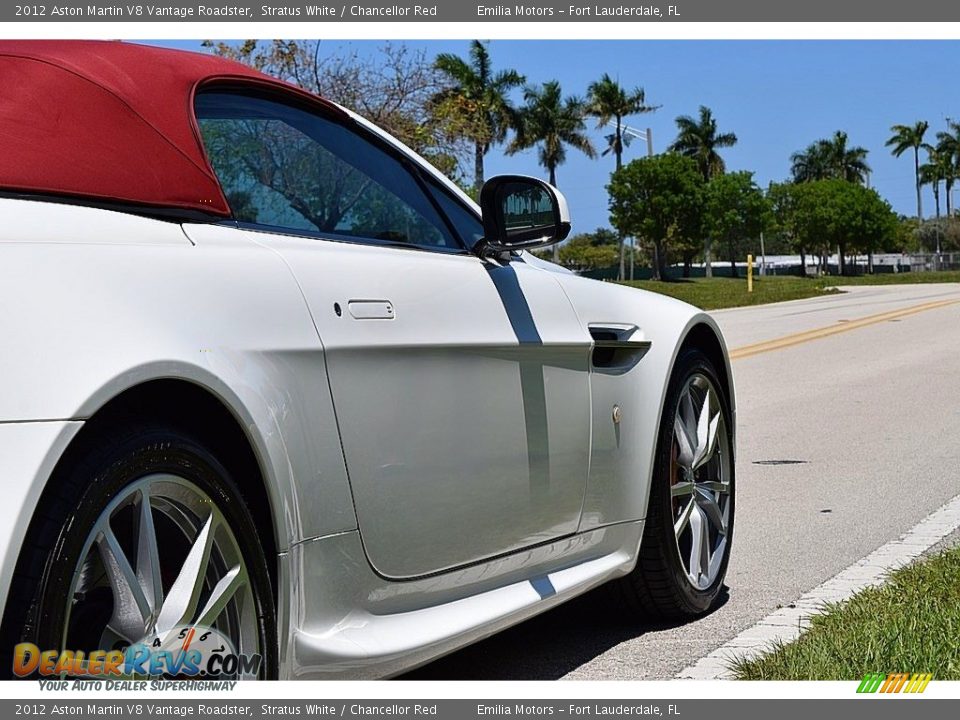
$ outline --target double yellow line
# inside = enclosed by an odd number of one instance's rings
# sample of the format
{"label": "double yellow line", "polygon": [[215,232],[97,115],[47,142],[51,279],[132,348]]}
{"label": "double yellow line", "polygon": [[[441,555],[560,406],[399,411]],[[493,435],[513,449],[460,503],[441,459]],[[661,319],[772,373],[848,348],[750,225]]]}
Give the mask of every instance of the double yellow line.
{"label": "double yellow line", "polygon": [[730,351],[730,360],[737,360],[768,352],[777,350],[867,326],[916,314],[925,311],[948,306],[960,303],[960,299],[952,299],[931,302],[865,317],[859,319],[793,334],[774,339],[745,346]]}

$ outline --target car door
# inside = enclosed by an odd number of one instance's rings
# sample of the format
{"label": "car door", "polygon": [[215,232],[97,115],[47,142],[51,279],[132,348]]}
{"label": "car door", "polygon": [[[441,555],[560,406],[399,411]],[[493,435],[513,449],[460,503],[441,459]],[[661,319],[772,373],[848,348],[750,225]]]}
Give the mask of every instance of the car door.
{"label": "car door", "polygon": [[589,358],[591,343],[553,274],[519,261],[493,263],[471,254],[464,248],[480,225],[473,212],[401,154],[355,123],[265,97],[222,91],[199,94],[196,111],[207,150],[243,234],[283,256],[300,285],[321,338],[363,544],[373,566],[386,577],[413,577],[450,569],[575,532],[579,522],[588,469],[590,433]]}

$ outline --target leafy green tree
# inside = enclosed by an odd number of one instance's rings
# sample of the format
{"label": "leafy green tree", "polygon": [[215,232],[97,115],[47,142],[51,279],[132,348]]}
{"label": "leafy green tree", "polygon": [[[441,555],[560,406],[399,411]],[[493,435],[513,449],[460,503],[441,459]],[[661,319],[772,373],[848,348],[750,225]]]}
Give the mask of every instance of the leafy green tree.
{"label": "leafy green tree", "polygon": [[[711,110],[705,106],[700,106],[698,117],[680,116],[675,119],[679,134],[669,149],[694,160],[705,182],[725,172],[726,168],[725,162],[719,153],[720,149],[734,146],[739,140],[733,132],[721,133]],[[712,239],[708,232],[703,239],[703,251],[707,277],[712,277],[712,265],[711,261]]]}
{"label": "leafy green tree", "polygon": [[703,197],[703,227],[706,234],[715,240],[721,242],[725,247],[733,276],[737,276],[736,261],[742,254],[744,240],[758,237],[769,222],[771,210],[769,202],[755,182],[751,172],[737,172],[713,177],[705,186]]}
{"label": "leafy green tree", "polygon": [[[629,116],[656,111],[657,106],[647,105],[643,88],[638,87],[628,91],[606,73],[602,77],[588,86],[586,110],[588,114],[597,118],[599,129],[614,121],[614,132],[606,136],[608,147],[600,154],[605,155],[613,153],[615,160],[615,170],[622,168],[622,157],[625,146],[629,145],[631,136],[623,134],[623,120]],[[619,240],[619,280],[625,279],[625,259],[624,240],[622,236]]]}
{"label": "leafy green tree", "polygon": [[701,175],[705,181],[725,172],[725,162],[719,153],[720,149],[732,147],[738,142],[737,136],[733,132],[719,133],[716,119],[710,109],[700,105],[698,118],[684,115],[675,119],[679,134],[669,149],[694,160]]}
{"label": "leafy green tree", "polygon": [[922,224],[923,220],[920,165],[919,152],[924,143],[924,137],[930,125],[927,121],[918,121],[912,125],[906,125],[898,124],[891,127],[892,136],[886,141],[886,146],[892,148],[891,153],[898,158],[909,149],[913,149],[915,176],[915,185],[917,205],[917,214],[918,222]]}
{"label": "leafy green tree", "polygon": [[840,179],[865,185],[867,176],[872,171],[866,160],[868,152],[865,148],[859,146],[849,147],[848,142],[848,134],[837,130],[831,138],[819,140],[812,144],[804,151],[795,153],[791,156],[792,174],[796,182],[808,182],[827,179]]}
{"label": "leafy green tree", "polygon": [[679,246],[690,238],[697,237],[701,227],[701,205],[704,183],[695,161],[676,153],[634,160],[614,173],[607,188],[610,196],[611,223],[619,233],[645,239],[651,246],[653,275],[655,279],[667,279],[667,255],[671,246]]}
{"label": "leafy green tree", "polygon": [[[919,231],[916,243],[909,250],[914,251],[938,247],[945,252],[957,252],[960,248],[960,219],[953,217],[943,217],[938,220],[927,222]],[[917,229],[914,225],[915,234],[917,234]]]}
{"label": "leafy green tree", "polygon": [[[919,252],[921,248],[920,235],[922,230],[917,225],[913,218],[899,217],[892,237],[888,243],[887,249],[894,252],[905,253]],[[924,232],[929,232],[931,228],[923,227]]]}
{"label": "leafy green tree", "polygon": [[[617,261],[618,250],[615,236],[607,230],[600,229],[597,233],[575,235],[562,245],[559,251],[560,264],[578,272],[612,267]],[[613,235],[613,243],[605,242],[607,234]]]}
{"label": "leafy green tree", "polygon": [[797,229],[798,220],[797,213],[797,194],[802,191],[801,186],[793,182],[770,183],[767,192],[767,198],[771,214],[771,229],[786,241],[788,247],[800,254],[800,276],[806,276],[806,257],[809,251],[807,244],[807,238],[802,237]]}
{"label": "leafy green tree", "polygon": [[474,185],[477,193],[484,182],[484,158],[492,146],[504,142],[508,130],[515,120],[515,111],[509,100],[509,91],[523,84],[526,77],[511,69],[494,72],[488,50],[484,43],[475,40],[470,43],[469,60],[447,53],[437,55],[433,66],[446,76],[453,85],[435,94],[431,102],[435,114],[453,123],[457,132],[474,144]]}
{"label": "leafy green tree", "polygon": [[794,192],[794,229],[800,239],[807,247],[816,248],[825,253],[834,247],[839,250],[840,274],[847,274],[846,257],[850,252],[870,253],[882,247],[896,235],[897,217],[889,205],[876,191],[845,180],[829,179],[797,185]]}

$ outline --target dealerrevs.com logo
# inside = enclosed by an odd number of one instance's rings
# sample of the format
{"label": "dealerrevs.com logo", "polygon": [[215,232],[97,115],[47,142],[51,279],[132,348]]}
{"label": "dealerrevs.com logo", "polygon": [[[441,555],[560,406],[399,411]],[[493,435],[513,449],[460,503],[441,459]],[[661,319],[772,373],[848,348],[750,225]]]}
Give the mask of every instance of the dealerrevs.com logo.
{"label": "dealerrevs.com logo", "polygon": [[42,677],[113,678],[147,677],[180,678],[245,678],[258,677],[262,658],[259,654],[237,654],[230,641],[215,629],[198,626],[176,627],[162,638],[145,639],[121,649],[88,651],[67,649],[61,650],[42,649],[31,643],[20,643],[14,647],[13,673],[20,679],[36,675]]}

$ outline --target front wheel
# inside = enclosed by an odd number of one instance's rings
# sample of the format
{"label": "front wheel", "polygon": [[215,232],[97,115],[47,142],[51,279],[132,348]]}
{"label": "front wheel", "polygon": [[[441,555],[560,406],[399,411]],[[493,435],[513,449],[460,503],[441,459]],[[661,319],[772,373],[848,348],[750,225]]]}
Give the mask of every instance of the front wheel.
{"label": "front wheel", "polygon": [[715,604],[723,584],[729,558],[733,529],[735,501],[735,471],[730,405],[712,362],[699,350],[687,349],[678,357],[668,390],[659,433],[645,527],[636,568],[616,584],[627,603],[648,614],[665,618],[692,618],[708,612]]}

